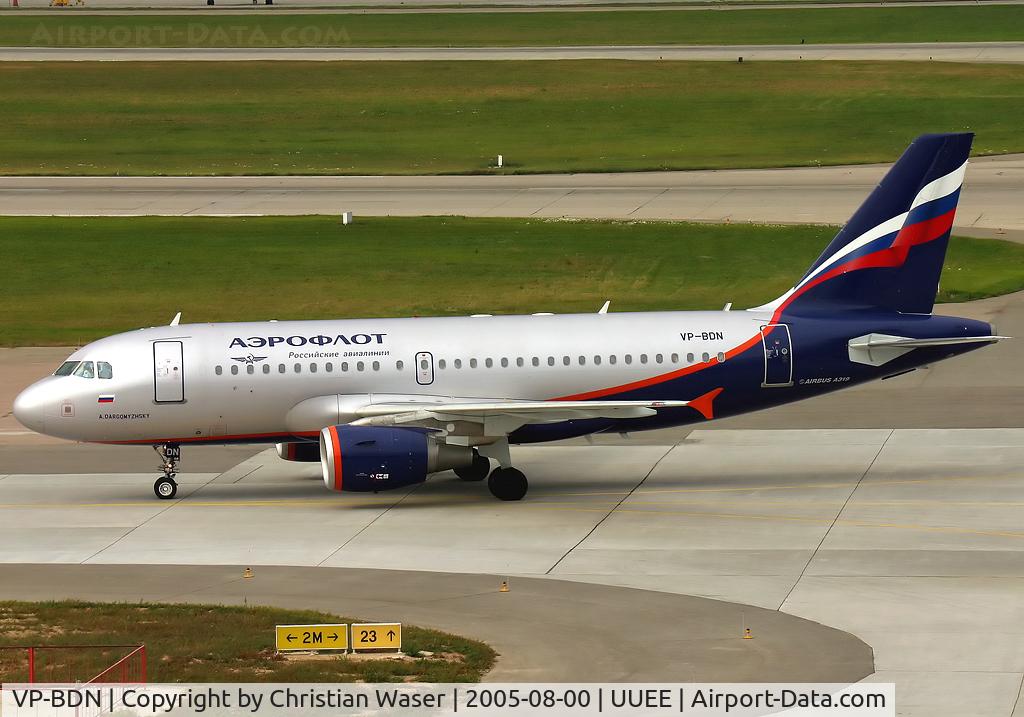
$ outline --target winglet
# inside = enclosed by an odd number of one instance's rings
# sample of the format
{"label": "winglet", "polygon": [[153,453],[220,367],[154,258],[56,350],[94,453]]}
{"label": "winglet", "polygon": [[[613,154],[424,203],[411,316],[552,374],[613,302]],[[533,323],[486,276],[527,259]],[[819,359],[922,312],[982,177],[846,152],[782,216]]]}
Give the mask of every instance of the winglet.
{"label": "winglet", "polygon": [[687,405],[692,408],[698,411],[705,419],[710,420],[714,418],[713,401],[725,388],[719,387],[708,392],[696,398],[689,401]]}
{"label": "winglet", "polygon": [[601,308],[598,313],[599,314],[607,314],[610,307],[610,300],[606,300],[606,301]]}
{"label": "winglet", "polygon": [[169,325],[172,326],[178,326],[182,315],[181,311],[178,311],[172,320]]}

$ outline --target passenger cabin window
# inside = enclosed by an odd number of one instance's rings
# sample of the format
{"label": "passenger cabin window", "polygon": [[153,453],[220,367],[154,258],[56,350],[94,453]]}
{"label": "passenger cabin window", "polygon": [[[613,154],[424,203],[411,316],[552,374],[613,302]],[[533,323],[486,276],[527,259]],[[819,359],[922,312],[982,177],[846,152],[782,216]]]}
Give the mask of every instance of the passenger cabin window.
{"label": "passenger cabin window", "polygon": [[216,367],[215,365],[215,374],[219,376],[223,374],[223,370],[221,365],[217,365]]}
{"label": "passenger cabin window", "polygon": [[532,360],[532,365],[537,368],[540,364],[540,362],[539,357],[533,357]]}
{"label": "passenger cabin window", "polygon": [[246,370],[248,375],[253,375],[255,371],[255,366],[250,364],[246,366]]}
{"label": "passenger cabin window", "polygon": [[[326,362],[325,365],[325,371],[329,373],[333,372],[333,363],[331,362]],[[399,367],[400,369],[401,362],[399,362]]]}
{"label": "passenger cabin window", "polygon": [[640,363],[643,364],[647,364],[648,360],[648,358],[647,354],[641,354],[640,357]]}
{"label": "passenger cabin window", "polygon": [[94,378],[95,374],[94,366],[94,362],[90,361],[85,361],[80,363],[78,367],[74,371],[74,375],[80,377],[90,379]]}
{"label": "passenger cabin window", "polygon": [[453,364],[455,369],[461,369],[462,367],[462,361],[460,358],[456,358],[455,360],[454,358]]}
{"label": "passenger cabin window", "polygon": [[609,364],[614,365],[617,363],[617,359],[616,355],[610,355],[609,358]]}
{"label": "passenger cabin window", "polygon": [[301,364],[299,363],[295,363],[293,367],[294,372],[298,374],[299,373],[301,373]]}
{"label": "passenger cabin window", "polygon": [[719,362],[724,362],[726,358],[726,357],[725,353],[721,352],[717,353],[717,358]]}
{"label": "passenger cabin window", "polygon": [[517,357],[516,362],[517,367],[522,368],[524,365],[524,361],[523,357]]}
{"label": "passenger cabin window", "polygon": [[485,361],[485,367],[488,368],[492,368],[493,366],[493,360],[490,358],[486,358]]}
{"label": "passenger cabin window", "polygon": [[268,364],[263,364],[262,368],[262,372],[265,374],[269,374],[271,370],[270,365]]}
{"label": "passenger cabin window", "polygon": [[569,356],[563,356],[563,365],[568,366],[570,365],[571,361],[571,360]]}
{"label": "passenger cabin window", "polygon": [[470,368],[477,368],[478,363],[476,358],[471,358],[469,364]]}
{"label": "passenger cabin window", "polygon": [[547,360],[548,365],[550,366],[554,366],[555,364],[555,359],[553,356],[549,356]]}
{"label": "passenger cabin window", "polygon": [[380,365],[379,361],[373,361],[372,363],[372,367],[373,371],[379,371],[380,369]]}
{"label": "passenger cabin window", "polygon": [[238,373],[238,367],[237,365],[233,365],[229,368],[231,369],[231,374],[233,375],[237,375]]}
{"label": "passenger cabin window", "polygon": [[[403,370],[404,366],[404,362],[400,360],[399,359],[396,363],[396,369],[399,371]],[[443,363],[443,359],[442,361],[438,363]],[[443,365],[440,367],[443,368]]]}
{"label": "passenger cabin window", "polygon": [[72,374],[80,362],[75,361],[66,361],[54,372],[53,376],[67,376]]}
{"label": "passenger cabin window", "polygon": [[316,373],[317,371],[317,364],[313,363],[310,363],[309,367],[310,373]]}
{"label": "passenger cabin window", "polygon": [[692,352],[688,353],[687,353],[686,357],[687,363],[691,363],[691,365],[694,361],[694,355]]}
{"label": "passenger cabin window", "polygon": [[679,355],[678,353],[675,353],[671,354],[671,362],[674,363],[678,363],[679,361]]}
{"label": "passenger cabin window", "polygon": [[110,363],[101,361],[97,363],[97,370],[98,378],[103,379],[112,379],[112,367]]}
{"label": "passenger cabin window", "polygon": [[632,357],[629,353],[624,356],[624,362],[628,365],[632,363]]}
{"label": "passenger cabin window", "polygon": [[280,374],[284,374],[286,371],[286,366],[283,364],[279,364],[278,370]]}
{"label": "passenger cabin window", "polygon": [[602,361],[602,359],[600,355],[595,355],[593,360],[595,365],[600,365]]}
{"label": "passenger cabin window", "polygon": [[508,359],[504,357],[502,358],[501,359],[501,367],[506,369],[509,365]]}
{"label": "passenger cabin window", "polygon": [[365,367],[365,363],[361,361],[360,361],[356,363],[356,367],[357,371],[361,372],[364,371]]}
{"label": "passenger cabin window", "polygon": [[655,359],[656,363],[660,364],[663,363],[663,355],[659,353],[660,354],[656,354]]}
{"label": "passenger cabin window", "polygon": [[708,352],[704,352],[702,355],[702,361],[706,363],[709,362],[710,358],[710,354]]}

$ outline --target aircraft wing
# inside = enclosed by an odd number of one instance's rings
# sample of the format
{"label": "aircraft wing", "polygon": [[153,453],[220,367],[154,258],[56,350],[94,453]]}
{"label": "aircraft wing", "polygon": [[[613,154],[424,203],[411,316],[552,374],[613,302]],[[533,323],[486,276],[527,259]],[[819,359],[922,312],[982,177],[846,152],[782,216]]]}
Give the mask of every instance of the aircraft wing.
{"label": "aircraft wing", "polygon": [[356,420],[351,421],[351,425],[398,426],[417,426],[442,431],[446,437],[471,436],[503,437],[525,425],[598,418],[630,419],[654,416],[659,409],[686,407],[688,401],[544,401],[488,400],[465,402],[457,400],[449,402],[424,403],[420,402],[392,402],[368,404],[355,410]]}

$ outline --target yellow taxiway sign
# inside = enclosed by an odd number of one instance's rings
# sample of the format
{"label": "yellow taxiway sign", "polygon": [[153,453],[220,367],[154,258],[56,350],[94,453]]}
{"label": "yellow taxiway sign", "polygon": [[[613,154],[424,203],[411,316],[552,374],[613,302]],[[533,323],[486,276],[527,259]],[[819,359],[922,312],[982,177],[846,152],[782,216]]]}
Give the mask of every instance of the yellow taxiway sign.
{"label": "yellow taxiway sign", "polygon": [[314,650],[344,650],[348,648],[348,624],[323,624],[319,625],[276,625],[276,647],[277,651]]}
{"label": "yellow taxiway sign", "polygon": [[368,624],[352,624],[352,649],[357,650],[400,650],[402,638],[401,623],[370,623]]}

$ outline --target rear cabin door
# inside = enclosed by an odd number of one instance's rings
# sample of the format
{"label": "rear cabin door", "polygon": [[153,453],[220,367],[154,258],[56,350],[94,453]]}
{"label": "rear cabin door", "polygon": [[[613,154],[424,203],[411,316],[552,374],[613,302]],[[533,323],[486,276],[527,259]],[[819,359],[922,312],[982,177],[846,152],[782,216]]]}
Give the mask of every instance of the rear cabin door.
{"label": "rear cabin door", "polygon": [[184,390],[183,361],[183,343],[179,341],[154,341],[153,346],[154,374],[154,393],[155,401],[159,403],[181,402],[185,401]]}
{"label": "rear cabin door", "polygon": [[431,385],[434,379],[433,358],[431,352],[420,352],[415,355],[416,373],[416,380],[419,385]]}
{"label": "rear cabin door", "polygon": [[792,385],[793,361],[791,341],[788,325],[784,324],[769,324],[761,327],[761,336],[764,350],[765,364],[763,387],[783,387]]}

